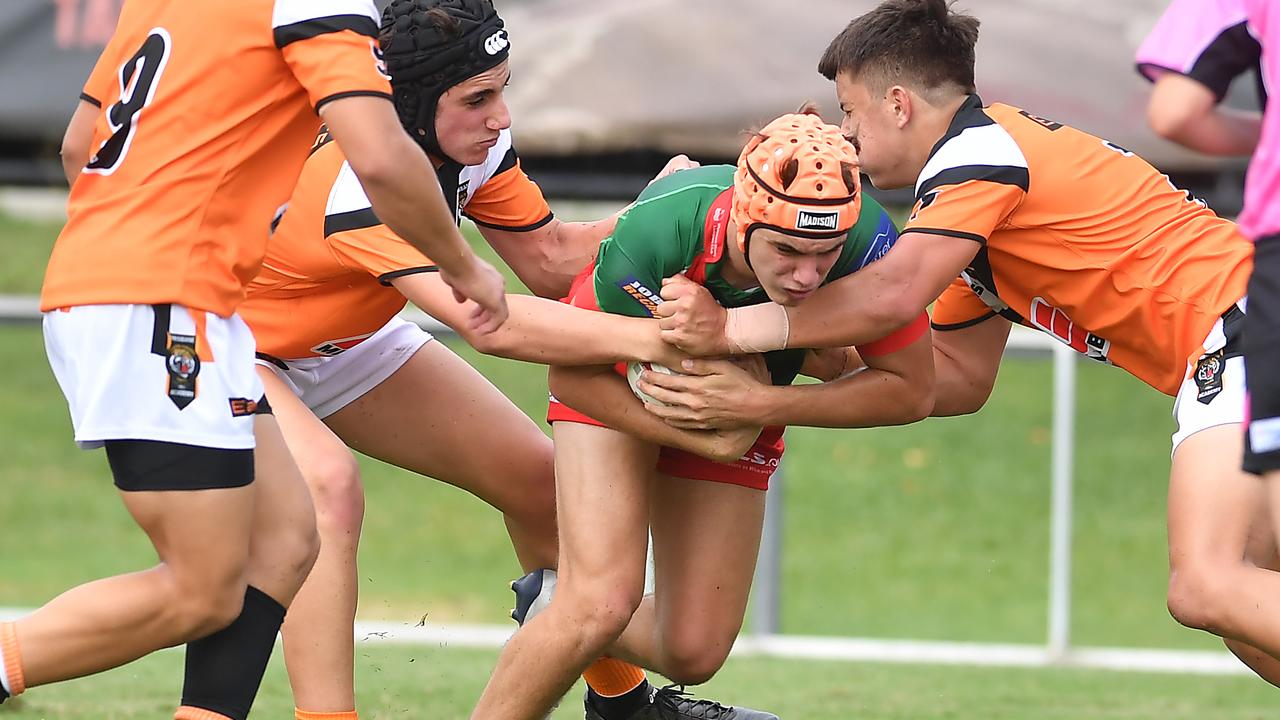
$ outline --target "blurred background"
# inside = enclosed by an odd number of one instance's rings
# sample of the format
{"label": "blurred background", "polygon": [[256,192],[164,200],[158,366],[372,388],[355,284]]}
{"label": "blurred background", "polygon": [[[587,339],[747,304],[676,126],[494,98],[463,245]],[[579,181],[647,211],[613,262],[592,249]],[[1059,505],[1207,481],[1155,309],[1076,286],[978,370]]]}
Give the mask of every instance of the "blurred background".
{"label": "blurred background", "polygon": [[[831,122],[839,118],[830,84],[815,72],[817,61],[826,44],[850,19],[874,6],[873,0],[697,0],[508,0],[498,5],[512,36],[513,79],[508,92],[517,146],[530,172],[552,196],[630,199],[670,154],[683,152],[703,161],[733,160],[741,144],[741,133],[807,101],[817,101]],[[1143,110],[1148,86],[1133,69],[1133,53],[1165,5],[1164,0],[967,0],[958,5],[982,19],[976,78],[983,100],[1007,102],[1096,134],[1137,152],[1227,213],[1238,210],[1243,162],[1214,160],[1158,139],[1148,131]],[[0,184],[62,185],[56,149],[83,82],[112,28],[122,0],[5,0],[0,5],[0,84],[6,101],[0,105]],[[1244,78],[1228,103],[1246,105],[1255,101]]]}
{"label": "blurred background", "polygon": [[[977,415],[867,431],[800,429],[789,432],[783,501],[776,504],[776,587],[757,588],[747,632],[764,631],[758,657],[734,657],[704,693],[796,718],[1270,718],[1276,705],[1274,689],[1246,674],[1214,638],[1179,627],[1167,614],[1164,498],[1168,469],[1171,401],[1118,370],[1071,359],[1056,369],[1042,348],[1012,351],[990,404]],[[813,100],[838,122],[833,87],[814,70],[820,53],[849,20],[874,6],[873,0],[497,0],[511,34],[513,79],[506,93],[524,166],[567,220],[600,218],[634,196],[673,152],[706,162],[732,162],[746,130]],[[74,450],[65,404],[51,376],[30,307],[63,217],[64,187],[56,151],[83,82],[112,28],[122,0],[0,0],[0,307],[16,307],[0,335],[0,616],[36,606],[72,584],[154,563],[150,548],[119,505],[102,455]],[[507,581],[518,573],[499,515],[473,498],[439,483],[361,458],[368,500],[361,560],[363,622],[357,659],[362,717],[464,718],[493,665],[494,638],[509,630]],[[1097,134],[1141,154],[1227,216],[1239,210],[1244,160],[1210,159],[1157,139],[1145,125],[1146,82],[1133,70],[1133,53],[1164,7],[1164,0],[963,0],[957,5],[982,19],[977,82],[985,102],[1007,102]],[[4,719],[164,717],[180,677],[180,653],[162,654],[111,673],[30,693],[0,707]],[[1065,430],[1073,430],[1074,521],[1066,531],[1070,583],[1064,636],[1053,637],[1050,597],[1051,460]],[[446,340],[536,420],[545,413],[545,368],[486,357]],[[292,705],[278,652],[254,717],[290,718]],[[1067,367],[1076,377],[1065,424],[1054,425],[1054,387]],[[1227,102],[1248,107],[1254,95],[1246,77]],[[555,718],[582,717],[571,695]],[[466,229],[480,251],[497,262],[471,227]],[[476,628],[481,635],[447,635],[448,628]]]}

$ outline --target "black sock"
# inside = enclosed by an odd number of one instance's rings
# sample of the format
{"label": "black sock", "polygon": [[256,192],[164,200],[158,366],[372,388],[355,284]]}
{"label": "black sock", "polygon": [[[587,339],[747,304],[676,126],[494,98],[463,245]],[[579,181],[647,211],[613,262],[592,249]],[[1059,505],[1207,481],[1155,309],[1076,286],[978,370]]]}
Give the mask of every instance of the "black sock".
{"label": "black sock", "polygon": [[285,617],[285,607],[256,588],[249,586],[246,591],[242,613],[229,627],[187,645],[182,705],[212,711],[236,720],[246,720],[266,669],[280,627]]}
{"label": "black sock", "polygon": [[646,678],[641,684],[624,694],[616,697],[605,697],[600,695],[588,686],[588,699],[597,712],[606,720],[627,720],[650,704],[650,684]]}
{"label": "black sock", "polygon": [[0,686],[0,705],[9,697],[9,693],[5,689],[1,683]]}

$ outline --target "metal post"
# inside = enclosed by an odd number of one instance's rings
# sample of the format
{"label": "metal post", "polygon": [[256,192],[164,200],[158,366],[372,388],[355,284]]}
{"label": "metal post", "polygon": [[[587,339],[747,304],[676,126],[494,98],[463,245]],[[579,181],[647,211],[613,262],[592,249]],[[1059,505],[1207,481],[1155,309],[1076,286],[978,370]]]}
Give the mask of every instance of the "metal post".
{"label": "metal post", "polygon": [[1062,660],[1070,650],[1071,618],[1071,587],[1072,501],[1076,368],[1076,353],[1066,345],[1057,344],[1053,349],[1054,378],[1051,465],[1052,490],[1051,507],[1049,599],[1048,616],[1048,650],[1051,660]]}
{"label": "metal post", "polygon": [[753,584],[752,599],[752,626],[755,636],[776,634],[780,629],[781,581],[784,471],[781,464],[771,478],[767,495],[761,542]]}

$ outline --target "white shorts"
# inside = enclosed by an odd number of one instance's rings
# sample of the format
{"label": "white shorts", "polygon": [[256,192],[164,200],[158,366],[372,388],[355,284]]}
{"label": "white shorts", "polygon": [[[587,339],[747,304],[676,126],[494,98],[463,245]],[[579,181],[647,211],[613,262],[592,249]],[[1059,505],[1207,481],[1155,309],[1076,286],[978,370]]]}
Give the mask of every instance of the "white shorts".
{"label": "white shorts", "polygon": [[415,324],[397,316],[368,338],[337,355],[289,360],[259,359],[258,364],[273,370],[318,418],[325,418],[358,399],[395,373],[423,346],[432,340],[432,336]]}
{"label": "white shorts", "polygon": [[43,324],[47,355],[57,380],[69,403],[76,443],[84,449],[101,447],[106,440],[151,440],[223,449],[253,449],[254,441],[253,411],[264,390],[254,370],[254,339],[247,325],[235,314],[230,319],[176,305],[88,305],[44,313]]}
{"label": "white shorts", "polygon": [[[1186,438],[1199,431],[1215,426],[1244,423],[1246,411],[1246,396],[1244,358],[1239,355],[1223,358],[1223,352],[1228,340],[1224,334],[1223,319],[1219,318],[1202,344],[1205,351],[1193,362],[1188,362],[1188,372],[1175,399],[1173,414],[1178,426],[1172,437],[1173,451]],[[1242,310],[1245,306],[1245,299],[1236,304]]]}

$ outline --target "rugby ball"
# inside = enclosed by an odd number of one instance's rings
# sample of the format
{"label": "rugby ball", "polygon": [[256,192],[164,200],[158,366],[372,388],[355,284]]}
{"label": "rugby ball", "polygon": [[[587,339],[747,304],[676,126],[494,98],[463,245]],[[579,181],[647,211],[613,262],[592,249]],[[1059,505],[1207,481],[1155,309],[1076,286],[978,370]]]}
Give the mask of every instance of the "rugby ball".
{"label": "rugby ball", "polygon": [[639,389],[638,385],[639,377],[642,371],[647,370],[652,372],[673,375],[681,374],[661,364],[649,362],[629,362],[627,368],[627,381],[634,394],[644,402],[662,406],[667,404],[653,398]]}

